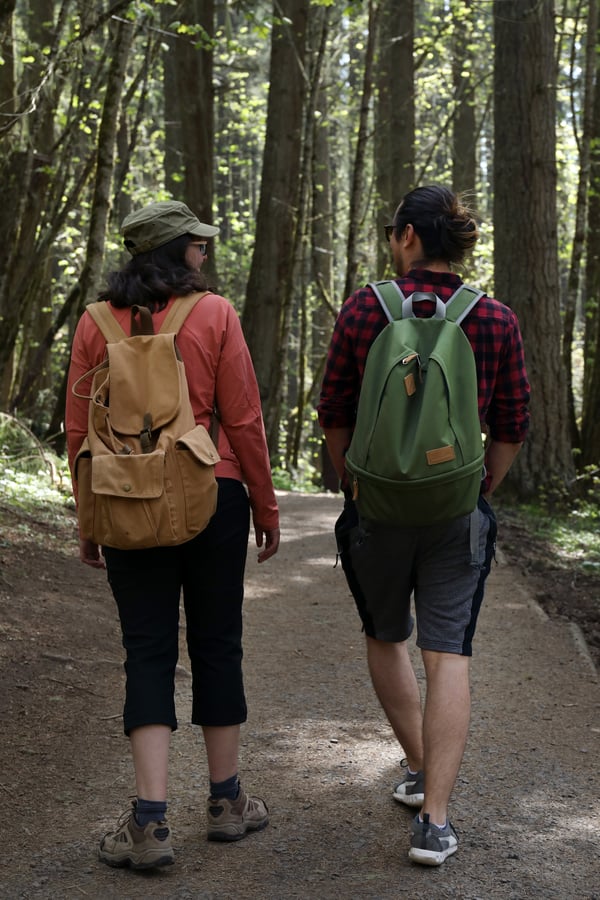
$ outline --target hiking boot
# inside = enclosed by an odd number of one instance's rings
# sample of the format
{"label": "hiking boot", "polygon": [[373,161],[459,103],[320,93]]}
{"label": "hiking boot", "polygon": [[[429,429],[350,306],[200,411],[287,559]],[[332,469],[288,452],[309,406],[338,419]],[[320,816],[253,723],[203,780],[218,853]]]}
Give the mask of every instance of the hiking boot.
{"label": "hiking boot", "polygon": [[218,841],[232,841],[241,840],[249,831],[260,831],[268,825],[268,808],[262,799],[255,797],[249,797],[240,786],[238,797],[233,801],[226,798],[209,798],[207,803],[208,825],[207,840]]}
{"label": "hiking boot", "polygon": [[151,822],[144,826],[138,825],[134,817],[135,803],[133,809],[125,812],[120,818],[115,831],[107,833],[101,840],[99,851],[99,859],[109,865],[115,867],[129,866],[133,869],[144,869],[174,864],[174,855],[169,827],[165,821]]}
{"label": "hiking boot", "polygon": [[407,772],[403,780],[394,789],[393,796],[395,800],[411,807],[422,807],[424,799],[424,774],[421,770],[414,775],[408,772],[408,761],[405,759],[401,761],[401,766],[407,768]]}
{"label": "hiking boot", "polygon": [[444,863],[447,857],[456,852],[458,844],[457,835],[449,820],[443,829],[429,821],[429,814],[425,814],[422,821],[416,816],[412,824],[412,830],[411,847],[408,855],[410,860],[417,863],[433,866],[438,866]]}

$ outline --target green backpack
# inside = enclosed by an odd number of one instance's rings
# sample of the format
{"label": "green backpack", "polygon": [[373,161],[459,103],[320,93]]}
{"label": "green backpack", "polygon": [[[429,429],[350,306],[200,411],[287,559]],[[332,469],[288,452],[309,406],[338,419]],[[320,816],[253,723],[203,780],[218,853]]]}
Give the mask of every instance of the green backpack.
{"label": "green backpack", "polygon": [[[368,354],[358,405],[355,429],[346,457],[346,465],[353,487],[353,496],[361,516],[374,521],[395,525],[430,525],[447,521],[473,512],[476,507],[483,474],[484,449],[478,410],[478,387],[474,354],[460,323],[484,293],[467,285],[462,284],[446,304],[433,293],[416,292],[406,298],[394,280],[369,284],[390,322],[373,342]],[[415,317],[415,304],[426,299],[435,301],[436,308],[432,317]]]}

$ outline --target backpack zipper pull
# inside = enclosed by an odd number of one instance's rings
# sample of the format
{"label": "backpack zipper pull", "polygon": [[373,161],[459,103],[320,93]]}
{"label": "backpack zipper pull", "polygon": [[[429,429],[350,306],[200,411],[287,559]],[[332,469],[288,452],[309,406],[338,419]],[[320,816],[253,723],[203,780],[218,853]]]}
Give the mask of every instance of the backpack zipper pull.
{"label": "backpack zipper pull", "polygon": [[407,365],[411,362],[416,359],[420,369],[420,362],[419,353],[414,352],[401,359],[402,365]]}

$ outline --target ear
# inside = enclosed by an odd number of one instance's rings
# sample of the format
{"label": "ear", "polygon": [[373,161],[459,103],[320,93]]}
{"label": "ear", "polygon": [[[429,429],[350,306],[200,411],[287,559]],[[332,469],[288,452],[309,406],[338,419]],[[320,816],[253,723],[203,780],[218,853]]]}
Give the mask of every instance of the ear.
{"label": "ear", "polygon": [[413,245],[417,236],[415,231],[413,225],[409,223],[406,225],[404,230],[402,234],[402,240],[405,247],[409,247]]}

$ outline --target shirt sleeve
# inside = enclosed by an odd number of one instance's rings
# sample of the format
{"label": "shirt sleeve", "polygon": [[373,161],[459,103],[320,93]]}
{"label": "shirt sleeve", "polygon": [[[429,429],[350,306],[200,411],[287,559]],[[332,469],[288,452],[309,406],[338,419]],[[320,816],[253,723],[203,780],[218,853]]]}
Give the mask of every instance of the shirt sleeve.
{"label": "shirt sleeve", "polygon": [[269,456],[263,420],[259,390],[249,350],[245,341],[239,319],[234,309],[230,308],[216,375],[215,398],[220,421],[238,461],[247,487],[255,525],[266,531],[277,528],[279,524],[278,508],[272,481]]}
{"label": "shirt sleeve", "polygon": [[356,361],[352,338],[352,322],[354,317],[352,303],[352,297],[344,305],[337,318],[329,348],[319,402],[317,408],[319,424],[324,429],[333,428],[354,427],[357,401],[360,389],[360,371]]}
{"label": "shirt sleeve", "polygon": [[509,443],[522,443],[528,432],[530,417],[529,409],[530,389],[526,368],[523,341],[516,314],[510,309],[507,327],[499,354],[493,393],[486,419],[490,435],[493,440]]}

